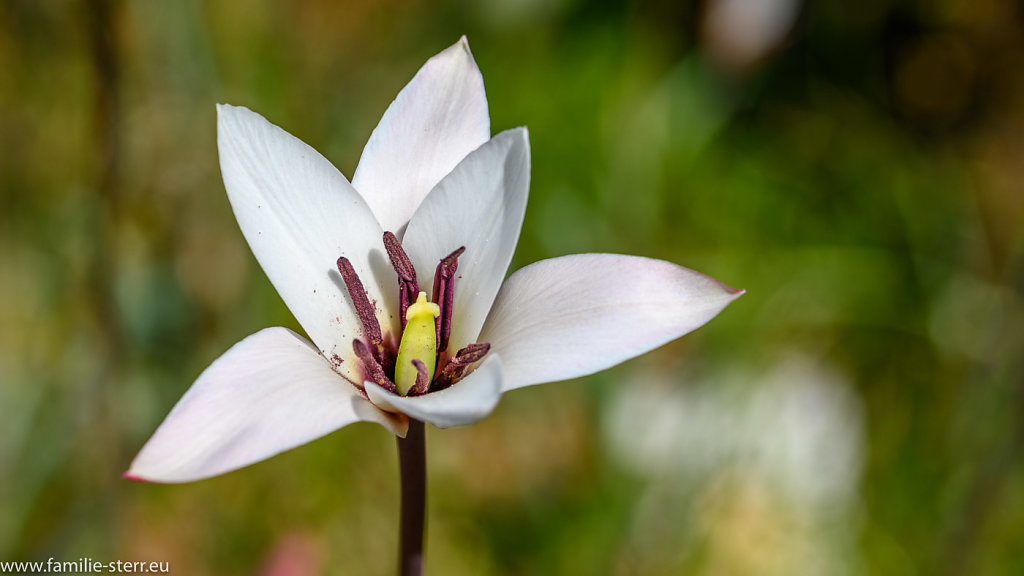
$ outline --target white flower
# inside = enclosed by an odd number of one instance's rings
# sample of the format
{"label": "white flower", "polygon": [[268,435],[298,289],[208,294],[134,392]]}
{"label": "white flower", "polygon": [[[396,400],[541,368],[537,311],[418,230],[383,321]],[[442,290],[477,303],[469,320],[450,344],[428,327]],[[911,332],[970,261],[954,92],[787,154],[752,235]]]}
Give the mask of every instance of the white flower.
{"label": "white flower", "polygon": [[[528,134],[522,127],[491,136],[483,79],[464,39],[429,60],[389,107],[365,148],[351,183],[318,152],[246,108],[218,106],[218,144],[225,187],[241,229],[260,265],[314,344],[285,328],[267,328],[239,342],[204,371],[137,456],[125,477],[156,482],[186,482],[228,472],[302,444],[356,421],[373,421],[404,437],[410,417],[444,427],[468,424],[489,415],[505,390],[592,374],[650,350],[705,324],[741,293],[693,271],[663,261],[618,255],[590,254],[561,257],[529,265],[502,282],[516,246],[526,206],[530,171]],[[435,302],[416,312],[451,320],[447,345],[428,328],[427,346],[441,341],[437,355],[424,351],[405,353],[417,389],[406,396],[395,392],[395,355],[414,338],[403,338],[402,310],[418,296],[408,267],[423,287],[441,284]],[[437,360],[437,373],[420,368]],[[385,231],[395,232],[386,248]]]}

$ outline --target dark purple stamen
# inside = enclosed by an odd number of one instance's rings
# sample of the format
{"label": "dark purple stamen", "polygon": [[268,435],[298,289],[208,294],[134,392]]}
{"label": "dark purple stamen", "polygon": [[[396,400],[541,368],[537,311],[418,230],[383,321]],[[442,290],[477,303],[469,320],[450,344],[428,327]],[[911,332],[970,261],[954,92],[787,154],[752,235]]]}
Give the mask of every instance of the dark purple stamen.
{"label": "dark purple stamen", "polygon": [[[458,267],[458,259],[465,251],[465,247],[460,247],[440,261],[435,271],[431,300],[440,307],[441,313],[436,322],[437,359],[446,358],[433,380],[422,360],[416,358],[411,361],[417,373],[415,382],[408,392],[408,396],[416,396],[443,389],[460,379],[471,365],[485,357],[491,347],[489,343],[469,344],[450,357],[445,352],[449,343],[455,291],[455,278]],[[353,351],[364,366],[366,380],[371,381],[393,393],[398,394],[397,387],[388,375],[395,372],[395,352],[391,343],[385,345],[375,309],[364,287],[348,258],[338,257],[337,266],[364,329],[364,339],[353,339]],[[399,296],[402,333],[406,325],[406,314],[409,307],[418,297],[419,289],[414,266],[395,235],[386,231],[383,236],[383,243],[399,281]]]}
{"label": "dark purple stamen", "polygon": [[452,358],[448,362],[441,372],[452,378],[460,376],[466,367],[486,356],[489,351],[490,343],[475,343],[468,345],[462,349]]}
{"label": "dark purple stamen", "polygon": [[413,386],[408,393],[409,396],[416,396],[424,394],[428,391],[430,380],[424,363],[419,359],[412,359],[412,363],[417,372],[416,380]]}
{"label": "dark purple stamen", "polygon": [[465,366],[473,363],[485,357],[490,348],[490,344],[486,342],[470,344],[458,351],[454,360]]}
{"label": "dark purple stamen", "polygon": [[383,241],[390,260],[399,280],[400,319],[402,328],[406,326],[406,312],[410,304],[416,301],[419,290],[414,266],[395,235],[388,230],[383,237]]}
{"label": "dark purple stamen", "polygon": [[462,376],[466,369],[472,364],[484,358],[489,351],[490,345],[488,342],[470,344],[459,350],[455,356],[449,359],[441,370],[432,387],[433,391],[437,391],[446,388]]}
{"label": "dark purple stamen", "polygon": [[435,272],[432,295],[432,301],[440,306],[441,313],[437,325],[438,355],[447,348],[450,335],[454,296],[454,277],[458,267],[458,258],[465,250],[464,246],[459,248],[441,260],[438,265]]}
{"label": "dark purple stamen", "polygon": [[397,393],[397,388],[393,382],[387,377],[382,367],[365,343],[357,339],[353,341],[353,349],[355,354],[363,363],[366,373],[366,378],[370,380],[393,393]]}
{"label": "dark purple stamen", "polygon": [[350,296],[364,329],[364,336],[379,349],[383,341],[380,327],[373,306],[369,300],[365,289],[354,269],[348,259],[340,256],[337,262],[337,267],[348,290]]}

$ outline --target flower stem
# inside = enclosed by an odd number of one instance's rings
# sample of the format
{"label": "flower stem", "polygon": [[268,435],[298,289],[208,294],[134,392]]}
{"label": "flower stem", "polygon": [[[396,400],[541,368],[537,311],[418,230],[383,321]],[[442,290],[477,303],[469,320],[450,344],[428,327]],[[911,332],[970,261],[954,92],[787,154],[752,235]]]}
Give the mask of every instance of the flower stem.
{"label": "flower stem", "polygon": [[397,438],[398,447],[401,483],[401,495],[399,561],[399,576],[418,576],[422,575],[426,498],[426,477],[425,434],[423,422],[410,418],[408,432],[405,438]]}

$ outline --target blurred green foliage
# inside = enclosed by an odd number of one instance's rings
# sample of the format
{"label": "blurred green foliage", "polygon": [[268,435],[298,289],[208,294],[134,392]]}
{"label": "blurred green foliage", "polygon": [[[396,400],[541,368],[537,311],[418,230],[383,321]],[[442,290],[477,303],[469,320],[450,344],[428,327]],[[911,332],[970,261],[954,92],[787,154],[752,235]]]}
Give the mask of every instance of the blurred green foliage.
{"label": "blurred green foliage", "polygon": [[390,574],[397,541],[397,468],[393,440],[377,427],[361,423],[259,465],[212,480],[174,487],[132,484],[119,478],[130,459],[197,374],[232,343],[270,324],[300,329],[249,254],[222,190],[215,147],[215,101],[249,106],[318,149],[350,177],[363,144],[390,100],[426,59],[467,33],[486,81],[494,131],[529,125],[533,157],[531,200],[514,266],[581,250],[634,253],[680,262],[749,292],[699,332],[599,376],[509,393],[492,417],[469,428],[428,432],[429,484],[428,569],[435,574],[1012,574],[1024,572],[1024,252],[1024,11],[1012,0],[769,2],[784,30],[755,50],[748,46],[768,17],[711,16],[713,2],[451,1],[76,2],[9,0],[0,4],[0,558],[168,561],[177,574]]}

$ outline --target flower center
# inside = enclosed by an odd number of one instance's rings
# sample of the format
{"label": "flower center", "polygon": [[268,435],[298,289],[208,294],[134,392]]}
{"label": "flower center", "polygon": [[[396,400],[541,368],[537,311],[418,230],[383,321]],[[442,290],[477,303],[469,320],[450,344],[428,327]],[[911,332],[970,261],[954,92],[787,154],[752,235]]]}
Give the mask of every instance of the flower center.
{"label": "flower center", "polygon": [[364,366],[365,378],[394,393],[405,395],[419,395],[445,388],[460,379],[471,365],[484,357],[491,346],[487,343],[472,343],[451,356],[445,353],[449,342],[455,291],[455,278],[459,256],[465,251],[465,247],[458,248],[439,262],[435,272],[431,301],[419,289],[413,264],[393,233],[385,232],[383,242],[398,279],[401,331],[397,353],[393,339],[384,339],[376,314],[363,285],[347,258],[339,257],[337,265],[363,327],[363,339],[353,340],[353,350]]}
{"label": "flower center", "polygon": [[435,321],[440,315],[440,308],[437,304],[428,302],[424,292],[419,292],[417,301],[408,307],[405,317],[406,323],[401,340],[395,368],[395,384],[400,394],[405,395],[416,385],[432,379],[437,359],[437,342]]}

